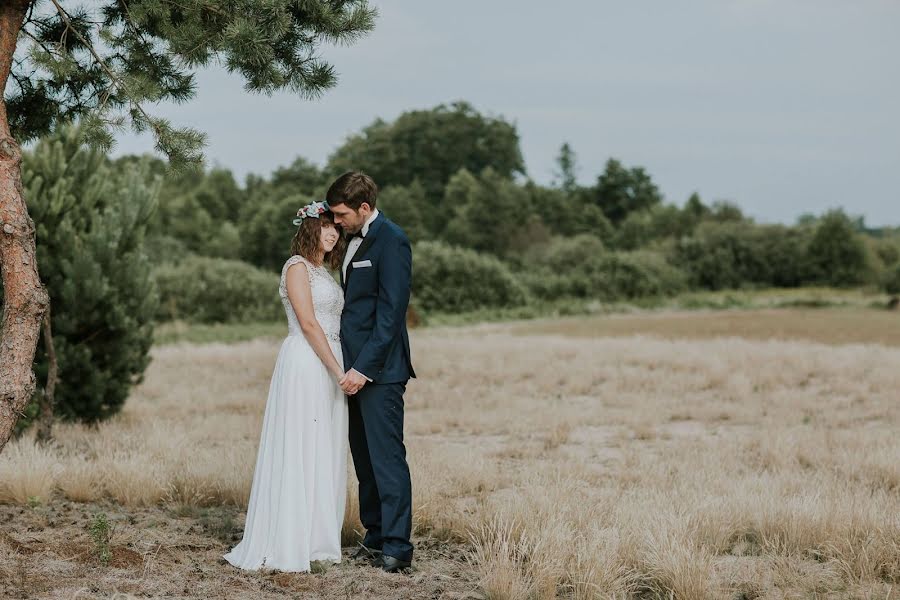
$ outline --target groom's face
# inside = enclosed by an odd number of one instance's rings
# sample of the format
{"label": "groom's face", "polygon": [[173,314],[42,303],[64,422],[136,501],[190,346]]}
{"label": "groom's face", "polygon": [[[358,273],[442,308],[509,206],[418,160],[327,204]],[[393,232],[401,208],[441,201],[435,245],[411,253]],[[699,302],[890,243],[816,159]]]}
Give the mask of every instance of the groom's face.
{"label": "groom's face", "polygon": [[335,223],[341,226],[346,233],[351,234],[358,233],[371,214],[371,209],[368,203],[363,203],[357,211],[344,204],[329,207],[334,215]]}

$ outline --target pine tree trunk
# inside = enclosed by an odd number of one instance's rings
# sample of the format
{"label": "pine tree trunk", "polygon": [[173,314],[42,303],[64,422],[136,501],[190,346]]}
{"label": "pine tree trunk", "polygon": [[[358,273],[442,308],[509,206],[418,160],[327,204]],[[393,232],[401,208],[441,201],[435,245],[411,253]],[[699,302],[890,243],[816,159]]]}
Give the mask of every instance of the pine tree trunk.
{"label": "pine tree trunk", "polygon": [[43,332],[44,346],[48,362],[47,378],[40,399],[40,413],[35,441],[45,444],[52,441],[52,428],[55,418],[54,414],[55,398],[55,389],[58,379],[58,364],[52,337],[51,318],[51,308],[49,304],[43,318]]}
{"label": "pine tree trunk", "polygon": [[[35,230],[24,200],[21,179],[21,151],[10,132],[5,101],[0,95],[0,270],[4,292],[2,323],[0,327],[0,452],[9,439],[17,421],[34,391],[35,381],[32,365],[41,328],[41,320],[48,303],[48,297],[40,282],[35,257]],[[3,0],[0,4],[0,91],[5,90],[11,67],[18,35],[31,0]]]}

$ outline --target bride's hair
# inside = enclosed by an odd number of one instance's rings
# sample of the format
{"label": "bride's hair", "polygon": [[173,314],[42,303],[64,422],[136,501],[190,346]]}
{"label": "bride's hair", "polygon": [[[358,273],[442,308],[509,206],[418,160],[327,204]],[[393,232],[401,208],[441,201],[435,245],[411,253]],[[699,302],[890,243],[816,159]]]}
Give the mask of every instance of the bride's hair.
{"label": "bride's hair", "polygon": [[347,243],[342,233],[341,227],[335,224],[333,214],[330,210],[318,215],[318,218],[309,217],[302,220],[291,242],[291,255],[299,255],[314,262],[321,251],[321,233],[322,227],[329,224],[337,229],[339,234],[337,242],[332,251],[325,254],[323,258],[323,264],[327,267],[333,269],[339,268],[344,257]]}

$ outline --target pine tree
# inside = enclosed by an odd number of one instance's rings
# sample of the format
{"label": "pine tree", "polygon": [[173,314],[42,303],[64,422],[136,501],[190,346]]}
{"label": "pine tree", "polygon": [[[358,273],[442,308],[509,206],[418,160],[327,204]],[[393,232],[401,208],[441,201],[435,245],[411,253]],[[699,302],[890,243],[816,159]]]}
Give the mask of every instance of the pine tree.
{"label": "pine tree", "polygon": [[0,335],[0,450],[4,446],[36,385],[31,367],[48,298],[42,287],[35,256],[35,231],[23,196],[20,143],[46,135],[64,123],[80,119],[85,142],[104,150],[113,146],[115,131],[130,125],[135,132],[152,132],[158,149],[177,167],[201,163],[204,133],[175,125],[148,112],[147,106],[162,101],[184,102],[195,95],[194,69],[217,62],[245,78],[247,90],[268,93],[286,89],[303,97],[315,97],[336,83],[335,69],[318,55],[322,43],[351,43],[373,28],[375,13],[364,0],[236,0],[213,2],[202,0],[100,0],[88,4],[71,0],[3,0],[0,4],[0,108],[0,273],[5,294]]}
{"label": "pine tree", "polygon": [[566,141],[561,147],[556,160],[557,164],[557,170],[555,174],[555,184],[560,188],[567,193],[573,192],[577,186],[576,176],[577,168],[575,152]]}
{"label": "pine tree", "polygon": [[[40,140],[33,152],[23,154],[23,175],[29,211],[34,218],[43,278],[53,309],[53,339],[59,366],[54,413],[65,420],[95,421],[111,416],[123,405],[132,384],[140,380],[148,360],[157,295],[151,279],[151,265],[143,250],[144,235],[155,207],[159,185],[148,186],[146,169],[135,163],[115,170],[100,151],[85,148],[80,130],[64,126],[53,136]],[[43,341],[38,346],[35,363],[38,382],[45,382],[48,364]],[[37,413],[37,398],[25,409],[28,417]],[[31,422],[27,417],[19,422],[19,430]]]}

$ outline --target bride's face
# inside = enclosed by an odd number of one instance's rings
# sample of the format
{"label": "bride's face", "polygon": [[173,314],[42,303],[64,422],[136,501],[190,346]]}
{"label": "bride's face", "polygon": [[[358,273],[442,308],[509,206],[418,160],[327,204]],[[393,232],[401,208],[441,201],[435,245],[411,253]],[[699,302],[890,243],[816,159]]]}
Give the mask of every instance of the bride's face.
{"label": "bride's face", "polygon": [[340,234],[335,225],[328,223],[323,223],[321,228],[320,239],[320,243],[325,253],[331,252],[339,240]]}

